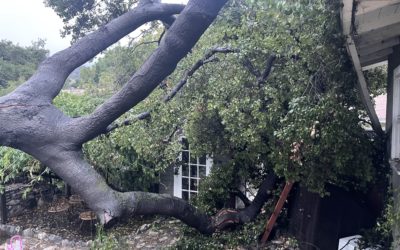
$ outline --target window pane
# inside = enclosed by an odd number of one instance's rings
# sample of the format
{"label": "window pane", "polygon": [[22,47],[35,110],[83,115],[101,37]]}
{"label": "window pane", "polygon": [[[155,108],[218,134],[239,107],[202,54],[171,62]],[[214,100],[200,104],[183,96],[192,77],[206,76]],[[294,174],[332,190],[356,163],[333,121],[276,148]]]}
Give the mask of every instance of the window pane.
{"label": "window pane", "polygon": [[189,159],[189,152],[187,151],[182,151],[182,163],[188,163]]}
{"label": "window pane", "polygon": [[204,166],[199,166],[199,177],[202,178],[206,176],[206,167]]}
{"label": "window pane", "polygon": [[189,179],[187,178],[182,178],[182,189],[184,189],[188,190],[189,188]]}
{"label": "window pane", "polygon": [[185,138],[183,138],[182,141],[182,146],[183,150],[188,150],[189,148],[188,140]]}
{"label": "window pane", "polygon": [[197,193],[195,192],[190,192],[190,198],[192,199],[196,197]]}
{"label": "window pane", "polygon": [[183,164],[182,167],[182,176],[189,176],[189,172],[188,168],[189,168],[187,164]]}
{"label": "window pane", "polygon": [[182,191],[182,199],[187,200],[189,200],[189,196],[188,191]]}
{"label": "window pane", "polygon": [[198,189],[197,179],[190,179],[190,190],[193,191],[197,191]]}
{"label": "window pane", "polygon": [[200,157],[199,160],[199,164],[206,165],[206,156],[204,155]]}
{"label": "window pane", "polygon": [[190,167],[191,177],[198,177],[197,174],[197,166],[195,165],[191,165]]}
{"label": "window pane", "polygon": [[197,157],[196,157],[192,154],[190,154],[190,163],[195,164],[197,164]]}

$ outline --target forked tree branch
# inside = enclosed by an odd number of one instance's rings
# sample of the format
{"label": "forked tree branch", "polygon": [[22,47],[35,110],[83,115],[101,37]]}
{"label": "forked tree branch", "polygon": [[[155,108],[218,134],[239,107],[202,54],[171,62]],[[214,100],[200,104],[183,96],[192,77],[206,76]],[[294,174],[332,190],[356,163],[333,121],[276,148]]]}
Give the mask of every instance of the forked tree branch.
{"label": "forked tree branch", "polygon": [[177,4],[166,4],[157,3],[153,4],[147,4],[141,5],[113,20],[92,33],[84,37],[68,48],[59,52],[48,58],[40,65],[36,73],[25,83],[16,90],[22,94],[35,95],[34,98],[45,98],[49,101],[56,97],[64,85],[69,74],[75,69],[91,59],[105,49],[144,24],[151,21],[163,19],[170,20],[169,17],[180,12],[184,9],[185,5]]}
{"label": "forked tree branch", "polygon": [[115,94],[101,105],[90,115],[75,119],[68,125],[81,131],[79,142],[82,143],[89,141],[105,131],[107,127],[119,117],[137,104],[150,94],[153,89],[157,87],[162,80],[174,71],[178,62],[190,51],[201,36],[215,18],[220,10],[227,0],[202,1],[199,0],[195,1],[190,1],[187,6],[178,17],[166,34],[160,45],[125,85]]}

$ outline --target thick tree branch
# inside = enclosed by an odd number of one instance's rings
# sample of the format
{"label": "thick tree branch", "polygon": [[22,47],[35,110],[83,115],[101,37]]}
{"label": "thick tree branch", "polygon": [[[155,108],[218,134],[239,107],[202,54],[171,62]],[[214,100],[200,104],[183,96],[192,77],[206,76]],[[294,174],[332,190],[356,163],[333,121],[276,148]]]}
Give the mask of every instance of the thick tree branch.
{"label": "thick tree branch", "polygon": [[275,54],[271,54],[268,58],[266,62],[265,68],[261,75],[257,78],[259,85],[260,85],[264,84],[271,72],[276,58],[276,56]]}
{"label": "thick tree branch", "polygon": [[180,13],[184,9],[185,5],[175,4],[164,4],[156,3],[154,4],[147,4],[141,5],[113,20],[104,26],[101,27],[96,31],[84,37],[68,48],[55,54],[44,61],[39,67],[36,73],[25,83],[18,88],[17,91],[26,95],[32,95],[36,98],[46,98],[49,102],[57,95],[63,86],[67,77],[73,70],[91,59],[102,51],[142,25],[148,22],[159,19],[167,19],[172,15]]}
{"label": "thick tree branch", "polygon": [[234,190],[232,193],[236,196],[243,202],[246,207],[250,205],[251,203],[251,201],[247,198],[245,194],[239,190]]}
{"label": "thick tree branch", "polygon": [[[172,216],[182,221],[186,224],[195,228],[201,232],[207,234],[211,234],[217,230],[222,230],[230,226],[247,223],[255,219],[263,206],[270,196],[270,192],[275,185],[276,177],[274,174],[269,174],[260,186],[256,196],[251,205],[241,211],[233,210],[222,210],[213,217],[210,217],[198,210],[187,202],[181,199],[167,195],[154,194],[150,193],[138,192],[125,193],[124,195],[134,197],[135,205],[130,212],[132,212],[136,215],[150,215],[155,214]],[[130,200],[126,198],[125,200]]]}
{"label": "thick tree branch", "polygon": [[244,209],[239,211],[230,209],[222,210],[214,217],[214,224],[216,228],[220,230],[230,226],[240,224],[244,224],[249,222],[255,219],[255,218],[259,213],[261,209],[265,203],[271,196],[270,192],[274,187],[277,179],[274,173],[270,173],[262,183],[257,192],[256,196],[250,205]]}
{"label": "thick tree branch", "polygon": [[242,64],[246,67],[249,72],[258,78],[262,75],[261,74],[259,71],[253,64],[248,57],[245,57],[243,60]]}
{"label": "thick tree branch", "polygon": [[163,79],[173,72],[177,64],[192,48],[206,29],[211,23],[227,0],[219,0],[209,1],[195,0],[189,2],[187,6],[170,28],[159,46],[121,90],[115,94],[88,116],[78,118],[70,125],[78,128],[84,133],[81,142],[83,143],[106,131],[107,126],[150,94],[153,89],[156,88]]}

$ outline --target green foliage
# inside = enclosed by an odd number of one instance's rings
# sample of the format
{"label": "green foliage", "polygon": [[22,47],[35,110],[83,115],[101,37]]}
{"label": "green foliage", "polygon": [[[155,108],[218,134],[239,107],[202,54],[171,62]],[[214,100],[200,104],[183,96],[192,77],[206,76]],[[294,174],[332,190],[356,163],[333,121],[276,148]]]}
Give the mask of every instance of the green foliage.
{"label": "green foliage", "polygon": [[77,117],[89,114],[100,104],[105,100],[100,96],[91,96],[87,94],[81,95],[83,96],[67,93],[69,92],[61,92],[54,100],[54,105],[64,112],[66,114],[71,117]]}
{"label": "green foliage", "polygon": [[29,78],[33,74],[40,62],[44,60],[48,54],[48,51],[44,47],[45,43],[42,39],[35,42],[33,42],[31,46],[27,47],[22,47],[18,45],[14,45],[12,42],[5,40],[1,40],[0,43],[0,96],[4,95],[10,92],[15,88],[21,83]]}
{"label": "green foliage", "polygon": [[135,0],[114,0],[112,1],[96,0],[45,0],[46,7],[50,7],[63,19],[64,25],[62,34],[63,36],[72,35],[74,41],[104,24],[128,11],[130,9],[139,1]]}
{"label": "green foliage", "polygon": [[[151,118],[117,130],[111,134],[84,146],[93,165],[119,169],[129,168],[137,174],[134,180],[141,184],[155,179],[158,173],[169,166],[175,165],[180,146],[178,141],[180,130],[187,137],[195,154],[212,154],[214,161],[214,174],[200,185],[200,189],[209,193],[200,192],[198,204],[208,211],[213,211],[221,206],[240,180],[245,179],[254,186],[258,185],[267,172],[272,170],[287,179],[300,182],[310,189],[324,194],[325,183],[331,183],[345,187],[350,186],[362,189],[376,177],[375,165],[379,165],[382,158],[382,142],[376,139],[376,135],[365,130],[367,118],[366,113],[358,97],[356,76],[347,55],[339,25],[339,4],[328,4],[324,1],[238,1],[232,1],[213,26],[208,30],[189,56],[179,64],[175,73],[165,80],[163,87],[156,90],[143,102],[123,116],[120,120],[131,119],[143,111],[152,111]],[[131,48],[115,47],[93,66],[82,71],[81,86],[95,86],[99,89],[116,89],[144,60],[153,46],[136,46],[158,37],[159,32],[146,35]],[[239,53],[215,56],[220,60],[204,66],[194,74],[182,91],[171,102],[163,103],[162,99],[181,78],[185,71],[214,46],[239,48]],[[263,73],[267,58],[272,54],[277,55],[272,72],[264,83],[251,71]],[[374,93],[379,93],[385,83],[380,77],[385,71],[370,72],[368,76],[374,83],[370,90]]]}
{"label": "green foliage", "polygon": [[[264,231],[265,223],[268,219],[269,213],[264,213],[257,218],[257,220],[235,229],[234,231],[223,231],[214,233],[212,236],[205,236],[190,228],[186,227],[183,228],[183,236],[171,249],[219,249],[235,249],[239,246],[248,249],[258,249],[257,243],[263,231]],[[290,245],[286,245],[286,249],[298,249],[298,246],[295,240],[287,240]],[[282,249],[280,248],[271,248],[274,249]]]}
{"label": "green foliage", "polygon": [[[376,249],[398,249],[400,245],[400,239],[397,233],[399,229],[400,219],[400,211],[396,203],[399,197],[399,190],[389,186],[388,190],[385,194],[384,208],[380,216],[373,227],[362,232],[362,238],[359,243],[361,249],[371,248]],[[392,237],[396,235],[398,237]]]}
{"label": "green foliage", "polygon": [[97,250],[112,250],[121,249],[121,246],[115,236],[111,234],[107,234],[104,230],[104,227],[101,225],[96,225],[96,238],[91,242],[90,249]]}
{"label": "green foliage", "polygon": [[29,173],[32,178],[34,179],[33,172],[37,172],[40,168],[39,162],[34,159],[30,156],[23,152],[18,150],[2,146],[0,149],[0,192],[4,192],[4,184],[8,183],[23,173]]}

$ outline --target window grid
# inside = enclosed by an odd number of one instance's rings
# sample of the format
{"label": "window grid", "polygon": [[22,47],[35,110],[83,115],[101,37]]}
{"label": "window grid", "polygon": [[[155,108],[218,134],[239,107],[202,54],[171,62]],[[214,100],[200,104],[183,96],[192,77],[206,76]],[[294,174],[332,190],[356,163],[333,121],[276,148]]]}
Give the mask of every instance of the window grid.
{"label": "window grid", "polygon": [[192,157],[190,150],[190,146],[185,141],[183,142],[184,146],[181,155],[181,159],[182,163],[181,167],[182,175],[182,199],[189,200],[195,196],[198,192],[198,186],[202,178],[206,176],[206,156],[198,157]]}

